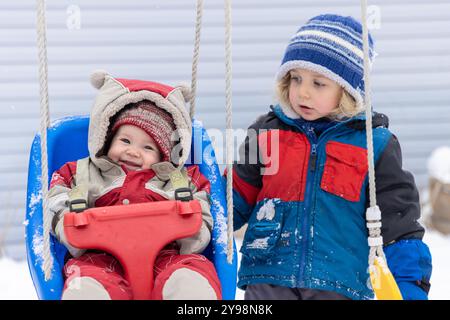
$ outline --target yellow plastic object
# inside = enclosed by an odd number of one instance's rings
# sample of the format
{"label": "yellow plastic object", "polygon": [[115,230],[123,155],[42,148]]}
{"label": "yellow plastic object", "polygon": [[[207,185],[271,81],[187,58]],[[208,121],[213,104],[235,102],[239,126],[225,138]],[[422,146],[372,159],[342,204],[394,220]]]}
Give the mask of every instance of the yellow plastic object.
{"label": "yellow plastic object", "polygon": [[373,266],[370,266],[370,277],[373,289],[377,300],[403,300],[401,293],[393,276],[388,267],[386,262],[380,257],[376,257],[375,261]]}

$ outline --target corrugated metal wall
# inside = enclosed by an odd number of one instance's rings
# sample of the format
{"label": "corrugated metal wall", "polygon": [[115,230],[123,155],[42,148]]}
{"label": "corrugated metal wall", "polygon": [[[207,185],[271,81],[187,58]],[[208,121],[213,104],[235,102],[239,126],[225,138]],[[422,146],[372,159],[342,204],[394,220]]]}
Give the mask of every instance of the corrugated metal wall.
{"label": "corrugated metal wall", "polygon": [[[47,5],[50,109],[53,119],[67,115],[88,113],[95,93],[88,80],[92,70],[102,68],[117,76],[149,79],[173,84],[190,80],[195,14],[195,0],[66,1],[48,0]],[[373,100],[376,110],[388,114],[391,120],[391,128],[398,136],[403,146],[405,167],[413,171],[420,186],[426,186],[426,159],[435,147],[450,143],[450,2],[446,0],[419,1],[382,0],[369,2],[380,10],[381,23],[379,29],[373,30],[378,54],[373,73]],[[0,244],[10,257],[24,258],[23,225],[26,196],[25,192],[30,144],[39,125],[39,99],[35,21],[35,0],[0,1]],[[266,112],[273,99],[273,78],[288,40],[301,24],[316,14],[331,12],[360,17],[359,0],[319,0],[314,2],[297,0],[240,0],[233,2],[233,86],[234,128],[245,128],[261,113]],[[224,17],[222,0],[207,0],[205,4],[199,72],[197,117],[203,121],[206,128],[224,129]]]}

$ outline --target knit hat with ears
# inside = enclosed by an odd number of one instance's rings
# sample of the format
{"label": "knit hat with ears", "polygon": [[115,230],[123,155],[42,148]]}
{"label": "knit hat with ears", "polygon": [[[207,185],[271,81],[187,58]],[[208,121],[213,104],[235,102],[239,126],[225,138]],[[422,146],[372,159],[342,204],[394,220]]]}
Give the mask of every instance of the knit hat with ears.
{"label": "knit hat with ears", "polygon": [[162,161],[170,161],[170,155],[175,143],[172,139],[172,135],[176,128],[172,117],[169,113],[158,107],[153,102],[146,100],[144,100],[139,102],[130,104],[120,111],[111,121],[115,121],[111,125],[111,136],[114,135],[121,126],[126,124],[133,125],[142,129],[155,141],[162,156]]}
{"label": "knit hat with ears", "polygon": [[[291,69],[301,68],[316,72],[336,82],[348,92],[356,101],[358,109],[363,109],[364,89],[364,60],[362,34],[362,25],[352,17],[346,17],[333,14],[327,14],[314,17],[298,30],[291,39],[287,47],[280,67],[276,77],[279,82]],[[374,55],[372,38],[369,33],[369,57],[372,62]]]}
{"label": "knit hat with ears", "polygon": [[[90,116],[88,139],[88,150],[92,162],[101,169],[108,170],[111,163],[104,157],[109,147],[108,143],[114,124],[126,121],[132,121],[148,131],[159,145],[163,154],[176,167],[183,166],[189,158],[192,139],[192,122],[186,104],[190,95],[189,87],[183,85],[173,86],[152,81],[134,79],[116,78],[103,70],[96,70],[91,77],[91,83],[98,90]],[[124,111],[123,118],[119,119],[121,113],[124,109],[128,109],[131,105],[136,107],[136,110]],[[177,139],[173,148],[167,144],[171,138]],[[176,132],[168,132],[174,127]],[[164,112],[168,112],[170,119]]]}

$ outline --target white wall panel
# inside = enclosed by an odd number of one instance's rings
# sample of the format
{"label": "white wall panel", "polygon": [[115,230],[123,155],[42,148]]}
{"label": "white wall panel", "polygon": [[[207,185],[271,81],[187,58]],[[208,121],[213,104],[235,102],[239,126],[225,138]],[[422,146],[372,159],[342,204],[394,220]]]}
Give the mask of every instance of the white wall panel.
{"label": "white wall panel", "polygon": [[[89,82],[91,70],[102,68],[117,76],[148,79],[174,84],[190,80],[194,32],[195,0],[109,0],[88,0],[66,1],[47,0],[50,111],[53,120],[68,115],[89,113],[95,93]],[[426,161],[432,150],[441,145],[450,145],[450,2],[446,0],[379,0],[368,3],[379,6],[381,14],[381,28],[373,31],[378,55],[373,71],[373,103],[376,110],[389,116],[391,129],[398,137],[402,145],[405,167],[413,172],[419,187],[424,188],[427,182]],[[6,254],[16,258],[24,258],[23,230],[29,150],[33,137],[39,126],[39,97],[35,22],[35,0],[0,1],[0,242],[6,244]],[[233,0],[233,127],[244,129],[260,114],[265,113],[273,102],[273,79],[288,40],[298,27],[313,15],[330,12],[360,17],[359,1],[349,0],[322,0],[312,1],[290,0]],[[224,129],[224,17],[222,0],[205,1],[199,71],[197,115],[209,129]],[[77,5],[80,10],[81,26],[80,30],[70,30],[66,24],[68,17],[66,10],[71,5]]]}

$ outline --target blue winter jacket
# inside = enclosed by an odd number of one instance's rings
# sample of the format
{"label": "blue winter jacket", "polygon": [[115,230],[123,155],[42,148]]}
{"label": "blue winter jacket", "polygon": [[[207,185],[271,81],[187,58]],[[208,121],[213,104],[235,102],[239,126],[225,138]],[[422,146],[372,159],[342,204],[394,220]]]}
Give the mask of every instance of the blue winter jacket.
{"label": "blue winter jacket", "polygon": [[[300,287],[335,291],[352,299],[373,299],[373,293],[370,286],[368,270],[368,247],[365,214],[368,203],[368,187],[365,124],[365,116],[361,115],[328,127],[318,138],[299,122],[287,117],[277,105],[267,114],[260,117],[249,129],[246,139],[240,148],[240,159],[233,167],[234,221],[235,231],[248,223],[241,250],[242,256],[238,286],[244,290],[247,284],[267,283],[289,287]],[[374,155],[378,204],[382,212],[382,233],[389,265],[405,298],[426,298],[431,272],[431,257],[427,246],[421,240],[425,231],[417,221],[420,216],[419,199],[413,176],[402,168],[401,152],[397,139],[388,129],[388,118],[383,115],[374,113],[373,120]]]}

